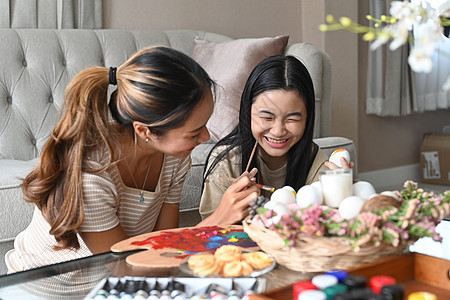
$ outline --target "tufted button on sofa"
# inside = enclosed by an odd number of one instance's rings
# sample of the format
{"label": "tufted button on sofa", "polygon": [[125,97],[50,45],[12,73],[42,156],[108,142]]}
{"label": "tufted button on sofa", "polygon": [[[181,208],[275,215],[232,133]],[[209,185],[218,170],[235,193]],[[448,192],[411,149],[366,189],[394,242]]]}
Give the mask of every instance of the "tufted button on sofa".
{"label": "tufted button on sofa", "polygon": [[[60,115],[64,91],[71,79],[84,68],[97,65],[110,67],[120,65],[136,51],[147,46],[158,44],[171,47],[191,55],[195,36],[214,42],[231,41],[229,37],[207,32],[188,30],[162,31],[140,30],[133,31],[121,30],[96,30],[10,29],[0,29],[0,228],[0,275],[6,272],[3,257],[7,250],[12,249],[15,236],[27,226],[31,219],[33,207],[24,201],[20,187],[21,181],[36,165],[41,150]],[[331,81],[331,64],[328,56],[310,44],[298,43],[288,47],[285,53],[294,55],[304,61],[311,73],[316,92],[320,97],[316,102],[316,114],[317,118],[315,130],[316,141],[328,154],[339,146],[351,151],[352,160],[356,162],[353,142],[345,138],[328,137],[330,125]],[[213,144],[205,143],[196,148],[192,153],[192,168],[186,180],[180,205],[181,215],[180,225],[185,226],[195,224],[200,197],[202,181],[202,174],[206,157]]]}

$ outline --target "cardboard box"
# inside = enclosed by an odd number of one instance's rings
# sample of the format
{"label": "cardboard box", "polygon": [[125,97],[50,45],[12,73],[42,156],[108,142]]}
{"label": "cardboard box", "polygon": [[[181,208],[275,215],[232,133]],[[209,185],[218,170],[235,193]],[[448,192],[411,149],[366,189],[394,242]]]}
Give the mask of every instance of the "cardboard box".
{"label": "cardboard box", "polygon": [[421,182],[435,184],[450,185],[450,134],[438,133],[428,133],[423,136],[420,152]]}

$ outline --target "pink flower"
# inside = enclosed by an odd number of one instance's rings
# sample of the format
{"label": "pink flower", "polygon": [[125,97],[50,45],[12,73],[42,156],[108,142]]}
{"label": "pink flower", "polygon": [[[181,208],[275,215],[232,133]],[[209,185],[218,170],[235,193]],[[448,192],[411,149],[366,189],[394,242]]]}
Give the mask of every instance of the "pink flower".
{"label": "pink flower", "polygon": [[275,216],[275,212],[271,210],[268,210],[266,216],[268,218],[273,218],[271,217]]}

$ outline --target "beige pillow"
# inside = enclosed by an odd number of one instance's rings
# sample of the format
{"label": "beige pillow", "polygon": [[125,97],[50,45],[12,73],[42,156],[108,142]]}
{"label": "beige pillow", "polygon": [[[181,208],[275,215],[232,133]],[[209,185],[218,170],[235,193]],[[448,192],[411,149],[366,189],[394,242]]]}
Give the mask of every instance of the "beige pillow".
{"label": "beige pillow", "polygon": [[210,132],[212,142],[216,142],[228,134],[234,129],[238,122],[241,95],[248,77],[255,66],[266,57],[279,54],[284,54],[288,42],[289,36],[285,36],[245,39],[240,39],[219,43],[202,40],[198,37],[195,40],[192,57],[205,69],[218,86],[214,111],[207,125]]}

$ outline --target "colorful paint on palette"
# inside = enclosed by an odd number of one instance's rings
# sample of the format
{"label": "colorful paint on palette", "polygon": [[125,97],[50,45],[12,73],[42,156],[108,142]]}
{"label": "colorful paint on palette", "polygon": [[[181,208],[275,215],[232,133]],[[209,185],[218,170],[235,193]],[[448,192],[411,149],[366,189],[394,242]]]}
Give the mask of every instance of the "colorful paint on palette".
{"label": "colorful paint on palette", "polygon": [[[203,227],[189,228],[177,231],[162,231],[159,235],[150,237],[144,240],[131,242],[132,245],[143,246],[150,246],[154,249],[174,248],[187,254],[191,254],[201,252],[212,252],[219,247],[223,245],[234,245],[246,248],[257,247],[257,244],[251,240],[247,234],[241,229],[231,228],[226,228],[215,226],[211,226],[209,227]],[[185,256],[180,256],[177,258],[182,258]]]}

